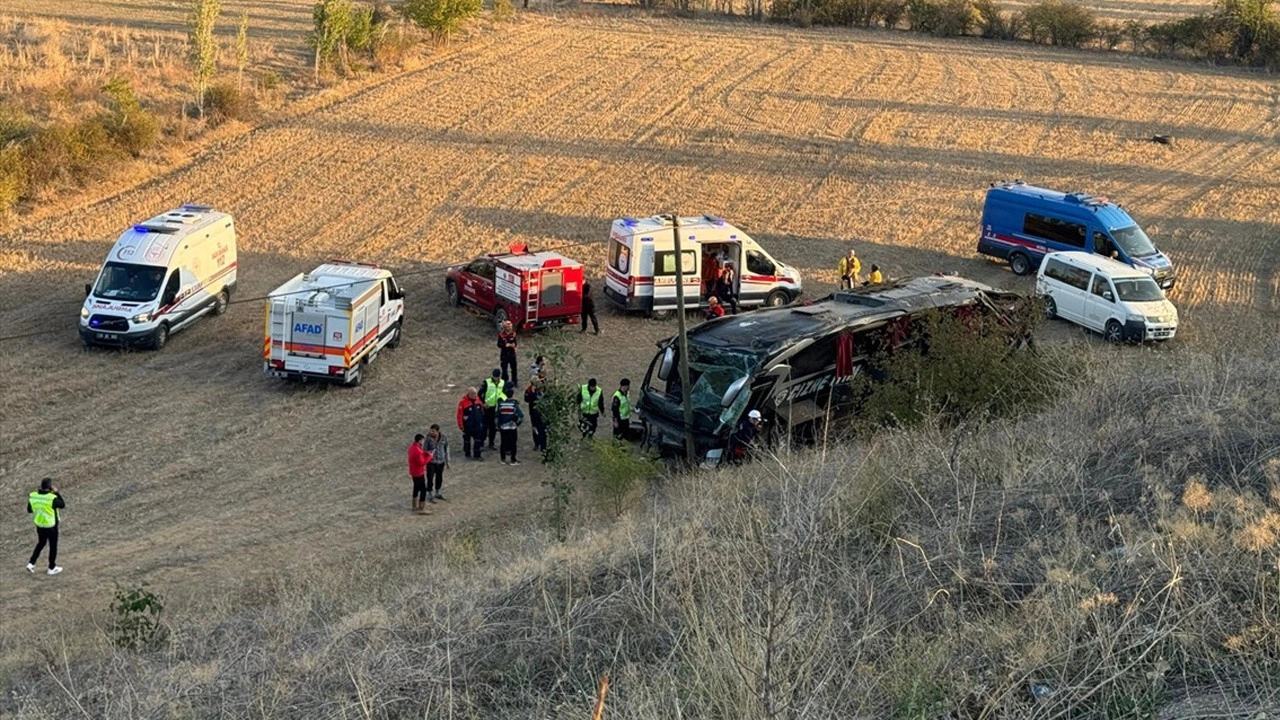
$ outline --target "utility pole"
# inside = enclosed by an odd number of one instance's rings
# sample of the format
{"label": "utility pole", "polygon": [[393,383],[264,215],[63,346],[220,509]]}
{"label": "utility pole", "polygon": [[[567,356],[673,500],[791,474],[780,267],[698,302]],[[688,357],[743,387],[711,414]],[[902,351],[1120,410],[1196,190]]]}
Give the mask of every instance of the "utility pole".
{"label": "utility pole", "polygon": [[670,215],[673,231],[675,256],[676,290],[678,331],[677,343],[678,351],[678,369],[681,389],[684,423],[684,435],[687,461],[692,464],[696,461],[696,449],[693,431],[693,410],[691,402],[691,388],[689,380],[688,349],[686,326],[682,243],[679,228],[679,216],[677,212]]}

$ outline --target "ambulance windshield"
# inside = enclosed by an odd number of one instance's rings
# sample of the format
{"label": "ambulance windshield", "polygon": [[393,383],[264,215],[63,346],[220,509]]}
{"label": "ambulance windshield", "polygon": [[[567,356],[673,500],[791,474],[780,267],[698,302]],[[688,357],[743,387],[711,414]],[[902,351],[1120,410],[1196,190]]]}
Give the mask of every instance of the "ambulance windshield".
{"label": "ambulance windshield", "polygon": [[107,262],[93,291],[94,296],[106,299],[137,302],[147,302],[155,299],[164,280],[165,268],[115,262]]}

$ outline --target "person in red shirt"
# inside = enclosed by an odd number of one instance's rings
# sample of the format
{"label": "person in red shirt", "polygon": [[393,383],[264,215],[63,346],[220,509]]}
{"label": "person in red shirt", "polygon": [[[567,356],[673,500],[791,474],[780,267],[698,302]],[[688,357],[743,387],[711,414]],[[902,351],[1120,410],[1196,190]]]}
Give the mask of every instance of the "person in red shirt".
{"label": "person in red shirt", "polygon": [[419,432],[415,437],[408,449],[408,464],[409,474],[413,482],[412,510],[418,512],[425,512],[425,505],[427,497],[426,480],[427,465],[432,458],[432,454],[427,452],[424,447],[425,436]]}
{"label": "person in red shirt", "polygon": [[725,316],[725,310],[723,306],[719,301],[717,297],[713,295],[708,300],[708,307],[705,319],[708,320],[714,320],[714,319]]}

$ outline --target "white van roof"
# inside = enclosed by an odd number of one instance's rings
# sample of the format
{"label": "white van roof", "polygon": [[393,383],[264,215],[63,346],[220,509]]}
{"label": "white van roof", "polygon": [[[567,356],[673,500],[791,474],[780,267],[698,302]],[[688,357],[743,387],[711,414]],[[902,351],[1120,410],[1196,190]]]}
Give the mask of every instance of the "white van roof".
{"label": "white van roof", "polygon": [[[746,233],[723,219],[713,215],[702,215],[700,216],[680,216],[680,226],[686,235],[692,235],[696,239],[699,232],[715,235],[717,239],[727,239],[732,240],[739,239],[739,235],[746,236]],[[626,217],[615,220],[613,224],[615,233],[625,236],[651,235],[665,230],[669,232],[672,226],[669,216],[657,215],[649,217],[641,218]]]}
{"label": "white van roof", "polygon": [[1078,251],[1048,253],[1045,258],[1054,258],[1072,263],[1079,266],[1087,267],[1104,274],[1114,279],[1131,277],[1150,278],[1150,274],[1117,260],[1093,253]]}
{"label": "white van roof", "polygon": [[232,216],[204,205],[186,204],[180,207],[133,226],[121,234],[109,254],[107,260],[136,264],[168,267],[174,252],[189,236],[219,224],[232,225]]}
{"label": "white van roof", "polygon": [[310,272],[296,276],[269,294],[272,300],[293,299],[316,307],[347,310],[351,308],[352,302],[358,299],[380,281],[391,276],[391,271],[374,266],[355,263],[332,262],[320,265]]}

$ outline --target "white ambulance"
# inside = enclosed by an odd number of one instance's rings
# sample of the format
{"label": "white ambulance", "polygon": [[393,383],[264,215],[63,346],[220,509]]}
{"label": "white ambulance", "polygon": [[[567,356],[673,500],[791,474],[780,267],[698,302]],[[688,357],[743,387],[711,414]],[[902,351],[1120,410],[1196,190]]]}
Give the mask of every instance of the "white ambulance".
{"label": "white ambulance", "polygon": [[269,294],[265,311],[264,374],[270,377],[338,382],[351,386],[359,386],[366,365],[374,360],[384,347],[397,347],[400,341],[404,307],[404,294],[389,271],[373,265],[343,261],[330,261],[307,273],[299,274]]}
{"label": "white ambulance", "polygon": [[676,294],[674,232],[680,232],[685,301],[687,307],[704,307],[711,294],[717,269],[730,264],[735,271],[734,289],[740,307],[779,306],[793,302],[802,293],[802,283],[799,271],[774,259],[749,235],[719,217],[705,215],[698,217],[680,217],[676,223],[671,216],[656,216],[639,219],[628,217],[613,221],[607,256],[605,296],[622,311],[641,311],[660,318],[670,317],[676,309]]}
{"label": "white ambulance", "polygon": [[237,283],[237,244],[233,217],[203,205],[187,204],[127,229],[112,247],[94,283],[86,286],[86,298],[80,312],[79,334],[86,345],[140,345],[161,349],[171,335],[207,313],[224,314]]}

